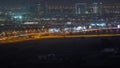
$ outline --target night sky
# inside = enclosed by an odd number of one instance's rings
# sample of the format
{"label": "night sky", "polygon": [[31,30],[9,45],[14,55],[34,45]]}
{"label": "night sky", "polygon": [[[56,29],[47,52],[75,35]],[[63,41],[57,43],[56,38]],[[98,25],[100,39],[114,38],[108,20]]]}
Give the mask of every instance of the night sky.
{"label": "night sky", "polygon": [[30,5],[38,2],[46,2],[52,4],[73,4],[77,2],[89,2],[87,3],[94,2],[101,2],[110,3],[117,2],[115,3],[120,3],[120,0],[0,0],[0,6],[20,6],[28,4]]}

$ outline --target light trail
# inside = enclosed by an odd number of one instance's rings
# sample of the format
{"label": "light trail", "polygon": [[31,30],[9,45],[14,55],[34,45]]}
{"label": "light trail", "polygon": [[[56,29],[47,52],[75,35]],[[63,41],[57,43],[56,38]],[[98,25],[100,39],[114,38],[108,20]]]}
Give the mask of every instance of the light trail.
{"label": "light trail", "polygon": [[31,38],[27,39],[22,39],[22,38],[18,40],[18,39],[7,40],[1,41],[0,42],[1,43],[12,43],[26,41],[31,40],[44,39],[48,39],[52,38],[50,39],[55,38],[83,38],[96,37],[105,37],[116,36],[120,36],[120,34],[102,34],[100,35],[78,35],[64,36],[44,36],[37,38],[33,38],[29,39]]}
{"label": "light trail", "polygon": [[[11,43],[12,42],[14,43],[15,42],[27,41],[27,40],[36,40],[36,39],[49,39],[49,38],[82,38],[85,37],[85,38],[88,38],[88,37],[105,37],[106,36],[107,37],[107,36],[120,36],[120,34],[100,34],[98,35],[98,34],[95,34],[96,35],[92,34],[92,35],[73,35],[80,32],[72,32],[73,34],[70,34],[70,32],[67,32],[67,33],[58,32],[58,33],[43,32],[43,33],[30,33],[30,34],[21,34],[21,35],[16,35],[16,36],[3,37],[3,38],[0,38],[0,43]],[[81,32],[86,32],[87,31],[89,32],[89,31],[104,30],[104,29],[89,29],[89,30],[86,30]],[[113,28],[113,29],[118,29],[118,28]],[[29,38],[30,36],[32,36],[32,38]],[[108,28],[108,29],[111,29],[111,28]],[[47,34],[46,36],[45,34]],[[68,33],[69,35],[67,35]],[[106,29],[106,28],[105,28]]]}

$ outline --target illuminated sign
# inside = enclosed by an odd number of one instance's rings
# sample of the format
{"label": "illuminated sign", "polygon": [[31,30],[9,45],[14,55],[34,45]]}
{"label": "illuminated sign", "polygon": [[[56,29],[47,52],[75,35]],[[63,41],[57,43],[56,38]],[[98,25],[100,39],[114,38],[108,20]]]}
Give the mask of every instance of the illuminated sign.
{"label": "illuminated sign", "polygon": [[38,22],[26,22],[23,24],[38,24]]}
{"label": "illuminated sign", "polygon": [[93,23],[89,25],[92,26],[99,26],[102,27],[107,25],[104,23]]}
{"label": "illuminated sign", "polygon": [[68,25],[71,25],[73,23],[71,22],[67,22]]}
{"label": "illuminated sign", "polygon": [[15,19],[22,19],[22,16],[14,16]]}

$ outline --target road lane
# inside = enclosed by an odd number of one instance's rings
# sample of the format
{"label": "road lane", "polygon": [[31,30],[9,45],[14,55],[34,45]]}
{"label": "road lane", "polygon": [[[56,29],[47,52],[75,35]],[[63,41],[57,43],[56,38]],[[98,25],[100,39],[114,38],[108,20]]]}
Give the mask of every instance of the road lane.
{"label": "road lane", "polygon": [[32,40],[43,39],[56,38],[81,38],[86,37],[84,38],[95,37],[103,37],[116,36],[120,36],[120,34],[100,34],[98,35],[72,35],[66,36],[68,35],[62,36],[63,35],[59,36],[41,36],[30,38],[26,38],[24,37],[20,38],[18,37],[5,40],[1,40],[0,43],[11,43],[20,42]]}

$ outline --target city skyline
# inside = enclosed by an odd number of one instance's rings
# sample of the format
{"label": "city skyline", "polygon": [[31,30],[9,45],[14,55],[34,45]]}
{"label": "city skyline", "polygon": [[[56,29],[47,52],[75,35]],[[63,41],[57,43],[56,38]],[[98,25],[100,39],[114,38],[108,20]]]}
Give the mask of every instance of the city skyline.
{"label": "city skyline", "polygon": [[71,4],[69,5],[74,4],[80,2],[90,3],[94,2],[98,2],[109,3],[120,3],[120,0],[0,0],[0,6],[3,7],[3,6],[6,7],[15,7],[20,6],[18,7],[26,5],[31,5],[37,3],[44,3],[42,2],[49,4],[56,4],[54,5],[58,4],[62,4],[67,5]]}

